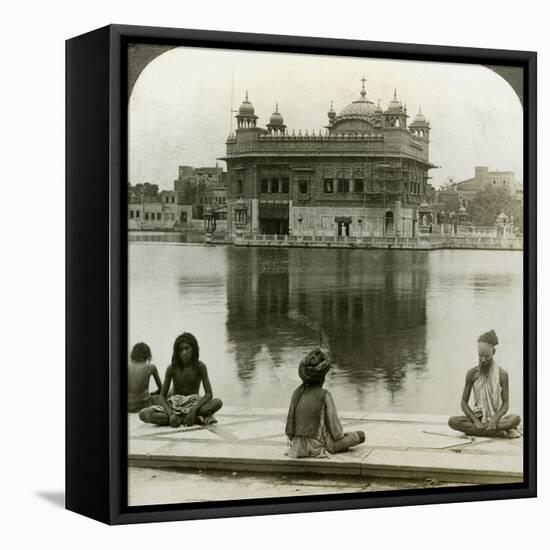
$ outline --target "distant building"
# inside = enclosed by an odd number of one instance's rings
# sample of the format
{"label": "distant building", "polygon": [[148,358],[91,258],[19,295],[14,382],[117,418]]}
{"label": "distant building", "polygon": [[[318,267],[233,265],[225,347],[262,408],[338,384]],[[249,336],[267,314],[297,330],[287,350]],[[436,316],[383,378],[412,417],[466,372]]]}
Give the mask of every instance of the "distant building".
{"label": "distant building", "polygon": [[139,198],[132,196],[128,202],[128,226],[129,230],[136,229],[160,230],[173,229],[185,228],[191,220],[192,216],[192,207],[188,205],[179,204],[177,198],[177,193],[174,191],[160,191],[157,196],[146,196]]}
{"label": "distant building", "polygon": [[196,168],[189,166],[178,166],[178,179],[174,181],[174,189],[178,196],[178,199],[181,204],[187,204],[192,206],[193,218],[198,219],[203,219],[206,208],[210,207],[218,212],[218,219],[225,219],[225,208],[227,200],[227,190],[225,174],[222,168],[217,166],[213,167],[204,167]]}
{"label": "distant building", "polygon": [[513,171],[489,171],[488,166],[476,166],[474,177],[466,180],[455,182],[451,181],[445,189],[438,191],[437,196],[440,201],[447,197],[457,197],[467,208],[477,193],[487,185],[505,188],[523,204],[523,187],[520,182],[516,179]]}
{"label": "distant building", "polygon": [[396,91],[386,110],[367,99],[364,78],[359,97],[336,114],[331,104],[324,132],[289,132],[277,105],[265,128],[258,126],[258,118],[247,94],[237,113],[237,129],[227,140],[227,153],[222,159],[227,163],[228,179],[227,205],[228,209],[227,225],[230,238],[250,234],[275,234],[357,236],[375,235],[414,236],[417,231],[419,206],[432,198],[433,189],[428,182],[430,169],[436,167],[429,161],[429,145],[430,125],[420,110],[412,122],[408,123],[407,109],[397,97]]}

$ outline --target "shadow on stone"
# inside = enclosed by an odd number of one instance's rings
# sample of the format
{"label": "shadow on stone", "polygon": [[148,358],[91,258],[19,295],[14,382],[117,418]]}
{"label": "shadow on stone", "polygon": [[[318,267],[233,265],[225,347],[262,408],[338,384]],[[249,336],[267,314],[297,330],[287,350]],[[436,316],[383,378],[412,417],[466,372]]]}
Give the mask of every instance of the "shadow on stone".
{"label": "shadow on stone", "polygon": [[62,491],[38,491],[34,493],[39,497],[45,500],[58,507],[65,508],[65,493]]}

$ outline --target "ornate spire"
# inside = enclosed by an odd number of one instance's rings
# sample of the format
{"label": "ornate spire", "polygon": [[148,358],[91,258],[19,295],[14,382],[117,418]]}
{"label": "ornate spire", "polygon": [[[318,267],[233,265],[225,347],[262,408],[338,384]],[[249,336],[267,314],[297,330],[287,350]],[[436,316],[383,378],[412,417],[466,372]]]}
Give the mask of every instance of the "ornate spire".
{"label": "ornate spire", "polygon": [[428,122],[426,118],[423,114],[421,108],[420,104],[419,106],[418,112],[416,115],[414,119],[413,124],[416,126],[428,126]]}
{"label": "ornate spire", "polygon": [[327,114],[328,114],[329,121],[331,122],[335,119],[336,115],[336,114],[333,108],[333,102],[331,99],[331,103],[330,108]]}
{"label": "ornate spire", "polygon": [[362,83],[362,88],[360,94],[362,98],[364,98],[366,97],[366,93],[365,86],[366,79],[364,77],[361,79]]}

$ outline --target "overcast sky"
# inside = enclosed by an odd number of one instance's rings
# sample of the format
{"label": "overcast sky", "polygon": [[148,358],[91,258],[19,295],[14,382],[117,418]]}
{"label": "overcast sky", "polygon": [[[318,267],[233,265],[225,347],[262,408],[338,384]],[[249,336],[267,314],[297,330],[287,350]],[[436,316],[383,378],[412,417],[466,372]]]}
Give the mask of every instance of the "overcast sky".
{"label": "overcast sky", "polygon": [[[129,179],[132,184],[148,181],[157,184],[163,189],[172,189],[179,165],[212,166],[225,152],[225,141],[236,120],[231,121],[231,107],[238,109],[246,90],[259,118],[258,126],[266,126],[277,102],[288,129],[317,131],[326,125],[331,99],[337,112],[359,97],[362,76],[366,78],[367,98],[386,108],[396,87],[399,100],[407,104],[410,123],[420,105],[431,126],[430,161],[442,168],[431,170],[432,182],[437,188],[449,175],[458,180],[473,177],[475,165],[487,165],[491,169],[512,170],[522,182],[523,155],[522,106],[514,91],[500,76],[483,66],[339,57],[246,52],[187,48],[177,48],[163,54],[148,65],[137,80],[129,104]],[[225,169],[225,162],[217,161]]]}

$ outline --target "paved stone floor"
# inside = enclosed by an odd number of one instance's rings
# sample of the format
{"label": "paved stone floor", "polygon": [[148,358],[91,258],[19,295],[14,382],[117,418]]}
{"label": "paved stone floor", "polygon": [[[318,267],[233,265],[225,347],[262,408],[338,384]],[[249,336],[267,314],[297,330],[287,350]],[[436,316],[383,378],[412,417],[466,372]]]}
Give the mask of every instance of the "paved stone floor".
{"label": "paved stone floor", "polygon": [[464,484],[439,482],[431,478],[408,480],[398,479],[368,478],[364,476],[352,476],[311,474],[264,473],[222,470],[152,468],[130,467],[128,473],[129,505],[136,506],[158,504],[173,504],[210,501],[230,501],[238,499],[290,497],[335,494],[368,493],[373,492],[455,486]]}
{"label": "paved stone floor", "polygon": [[286,410],[225,407],[216,417],[219,423],[206,427],[197,426],[176,428],[147,425],[141,422],[136,414],[129,414],[129,466],[141,468],[168,468],[238,472],[303,475],[363,476],[367,478],[400,479],[404,486],[408,480],[431,480],[449,483],[509,483],[523,481],[523,439],[470,438],[448,429],[446,417],[442,416],[339,412],[345,431],[362,429],[366,434],[366,442],[348,451],[323,459],[294,459],[286,456],[287,441],[284,434]]}

